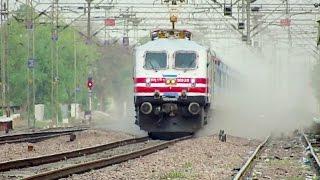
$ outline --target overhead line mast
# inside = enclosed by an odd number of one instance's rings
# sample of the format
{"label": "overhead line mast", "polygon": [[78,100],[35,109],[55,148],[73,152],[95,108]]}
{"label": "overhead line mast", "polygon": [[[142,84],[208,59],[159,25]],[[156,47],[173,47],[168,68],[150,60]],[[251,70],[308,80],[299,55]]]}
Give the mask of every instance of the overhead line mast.
{"label": "overhead line mast", "polygon": [[251,13],[250,15],[251,11],[251,0],[247,0],[246,12],[247,14],[247,45],[251,45],[251,21],[250,23],[251,19]]}
{"label": "overhead line mast", "polygon": [[1,3],[0,7],[1,11],[1,30],[2,28],[1,37],[2,50],[1,63],[1,87],[2,91],[1,96],[2,100],[1,105],[2,105],[2,109],[7,108],[8,108],[9,105],[8,100],[8,75],[7,71],[8,71],[7,67],[9,55],[8,41],[9,37],[8,30],[9,32],[9,24],[8,20],[9,14],[9,0],[1,0],[0,3]]}
{"label": "overhead line mast", "polygon": [[87,43],[90,43],[91,41],[91,2],[92,4],[93,0],[86,0],[87,4]]}
{"label": "overhead line mast", "polygon": [[57,42],[59,38],[58,34],[59,20],[59,4],[58,0],[52,0],[52,4],[51,17],[52,34],[51,39],[52,37],[51,50],[51,75],[52,81],[51,92],[51,96],[52,116],[52,123],[56,125],[58,124],[59,116],[59,98],[58,94],[59,86],[58,87],[59,81],[59,74],[58,61],[59,59],[58,42]]}
{"label": "overhead line mast", "polygon": [[[28,127],[35,127],[35,75],[35,70],[34,72],[36,58],[35,60],[35,29],[34,14],[34,10],[32,2],[32,0],[26,0],[27,9],[26,10],[27,14],[26,15],[25,25],[27,32],[27,39],[28,53],[27,66],[28,64],[27,71],[27,111]],[[30,75],[30,71],[31,69],[32,73]]]}
{"label": "overhead line mast", "polygon": [[289,24],[287,28],[288,28],[288,32],[289,48],[289,52],[292,47],[292,43],[291,28],[291,19],[289,7],[289,0],[286,0],[286,18]]}

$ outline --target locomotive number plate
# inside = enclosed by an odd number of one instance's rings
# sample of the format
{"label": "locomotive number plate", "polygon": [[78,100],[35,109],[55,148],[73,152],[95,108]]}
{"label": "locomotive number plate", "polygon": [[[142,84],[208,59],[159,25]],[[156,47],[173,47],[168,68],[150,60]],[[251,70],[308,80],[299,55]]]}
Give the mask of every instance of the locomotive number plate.
{"label": "locomotive number plate", "polygon": [[163,97],[162,100],[165,101],[177,101],[179,99],[177,98],[167,97]]}
{"label": "locomotive number plate", "polygon": [[170,92],[166,92],[162,95],[168,97],[174,97],[176,98],[180,95],[178,93]]}
{"label": "locomotive number plate", "polygon": [[168,92],[166,94],[165,92],[162,99],[164,100],[162,101],[177,101],[179,96],[178,93]]}

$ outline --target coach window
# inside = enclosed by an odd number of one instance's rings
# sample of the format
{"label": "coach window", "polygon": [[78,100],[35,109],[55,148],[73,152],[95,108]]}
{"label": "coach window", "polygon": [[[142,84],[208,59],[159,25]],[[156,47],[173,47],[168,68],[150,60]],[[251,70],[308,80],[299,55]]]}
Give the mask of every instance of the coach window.
{"label": "coach window", "polygon": [[165,52],[146,52],[145,57],[145,63],[144,68],[147,69],[152,69],[156,70],[159,69],[163,69],[167,68],[167,53]]}
{"label": "coach window", "polygon": [[183,51],[177,51],[175,54],[175,68],[180,69],[192,69],[196,68],[196,64],[197,54],[195,52]]}

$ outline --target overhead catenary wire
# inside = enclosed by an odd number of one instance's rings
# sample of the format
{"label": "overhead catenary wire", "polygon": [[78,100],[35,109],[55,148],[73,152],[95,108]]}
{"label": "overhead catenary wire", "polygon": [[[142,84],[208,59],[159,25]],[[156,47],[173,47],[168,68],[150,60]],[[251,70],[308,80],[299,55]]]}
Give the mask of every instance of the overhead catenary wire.
{"label": "overhead catenary wire", "polygon": [[[93,8],[90,8],[92,15],[91,21],[93,28],[91,34],[102,38],[99,34],[104,29],[117,34],[113,34],[111,35],[121,36],[121,33],[115,33],[119,30],[120,26],[125,27],[125,32],[131,32],[128,34],[145,31],[147,32],[152,29],[152,24],[154,24],[154,27],[163,26],[167,20],[167,6],[158,2],[128,2],[110,1],[106,2],[101,0],[91,2]],[[223,16],[223,7],[221,1],[193,1],[193,2],[183,4],[179,11],[179,20],[187,22],[198,22],[208,26],[210,23],[209,29],[220,31],[220,29],[225,30],[232,29],[241,37],[244,33],[236,28],[245,7],[242,3],[243,1],[233,1],[233,11],[234,17],[229,17]],[[315,28],[313,24],[314,19],[313,15],[319,12],[312,1],[304,3],[290,1],[289,6],[286,6],[285,1],[281,1],[272,3],[264,3],[260,1],[256,1],[250,6],[259,8],[258,14],[263,17],[256,26],[261,26],[258,30],[257,27],[251,26],[250,34],[254,37],[265,29],[270,27],[270,29],[282,19],[288,10],[288,13],[292,21],[299,22],[298,24],[305,26],[311,31],[315,31]],[[61,18],[75,27],[87,27],[85,26],[74,25],[74,23],[86,21],[81,15],[88,11],[88,7],[83,3],[70,2],[65,1],[59,3],[58,9],[61,14]],[[118,25],[116,22],[115,27],[105,27],[103,21],[106,17],[104,8],[108,8],[108,16],[117,20],[117,22],[121,21],[127,22],[125,17],[121,17],[120,15],[127,7],[131,8],[131,12],[135,17],[133,18],[141,19],[141,23],[139,23],[139,27],[134,26],[129,20],[127,24]],[[50,6],[50,1],[38,1],[36,5],[40,10]],[[189,26],[180,24],[182,28],[190,26],[191,30],[196,30],[197,24]],[[309,13],[301,18],[299,17],[293,17],[290,15]],[[188,18],[190,14],[192,14],[192,18]],[[155,19],[157,23],[151,23]],[[223,24],[217,24],[217,22],[223,22]],[[225,28],[220,28],[224,24]],[[238,3],[238,7],[234,5]],[[66,28],[70,26],[69,25],[64,27]],[[213,26],[220,26],[216,28]],[[226,5],[232,5],[227,3]],[[133,35],[127,35],[131,37]],[[237,16],[240,18],[235,18]]]}

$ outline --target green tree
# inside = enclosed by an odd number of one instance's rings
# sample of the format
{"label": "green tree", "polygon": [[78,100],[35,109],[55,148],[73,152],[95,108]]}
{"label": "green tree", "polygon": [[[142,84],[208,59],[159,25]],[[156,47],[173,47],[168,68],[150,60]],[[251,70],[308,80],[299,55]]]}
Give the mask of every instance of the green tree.
{"label": "green tree", "polygon": [[[59,69],[59,102],[65,104],[69,104],[73,102],[75,90],[74,83],[74,49],[76,46],[77,52],[77,81],[80,91],[78,94],[79,103],[85,104],[87,97],[87,93],[85,85],[89,70],[89,65],[101,58],[101,53],[95,44],[86,44],[84,38],[78,33],[74,36],[75,29],[69,27],[62,31],[60,28],[59,38],[57,42],[58,46],[58,56],[59,56],[57,64]],[[10,102],[17,105],[22,105],[25,109],[27,98],[27,76],[28,44],[28,29],[26,31],[24,19],[26,6],[23,6],[15,13],[17,17],[9,19],[9,51],[8,72],[9,94]],[[46,19],[48,23],[41,25],[37,19],[35,23],[35,57],[36,61],[35,72],[35,90],[36,104],[41,103],[51,105],[51,94],[52,80],[51,73],[52,69],[51,66],[53,61],[51,57],[52,47],[51,30],[50,19]],[[59,22],[60,26],[64,26],[64,22]]]}

